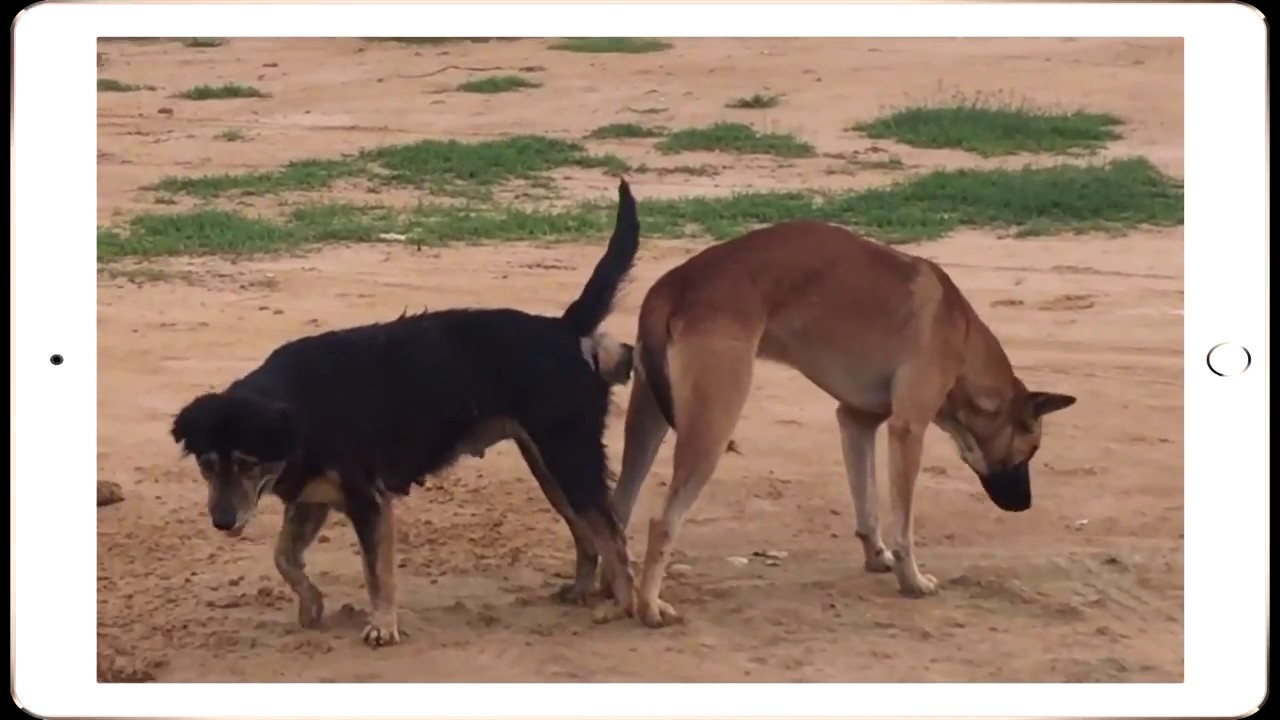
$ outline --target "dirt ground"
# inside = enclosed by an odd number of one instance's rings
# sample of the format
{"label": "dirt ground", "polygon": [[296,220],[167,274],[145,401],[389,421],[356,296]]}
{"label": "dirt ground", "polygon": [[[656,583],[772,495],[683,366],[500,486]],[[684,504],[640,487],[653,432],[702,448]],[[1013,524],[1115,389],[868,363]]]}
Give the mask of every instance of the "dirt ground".
{"label": "dirt ground", "polygon": [[[345,521],[332,522],[308,556],[308,570],[327,596],[328,626],[311,632],[296,627],[293,598],[272,567],[271,548],[281,509],[275,502],[234,542],[212,530],[194,462],[182,461],[166,431],[182,403],[251,369],[276,345],[300,334],[389,318],[408,306],[505,305],[556,313],[575,296],[601,249],[601,244],[512,245],[422,249],[367,244],[271,258],[175,260],[100,274],[99,478],[120,483],[125,500],[99,510],[99,673],[102,680],[217,681],[1011,681],[1179,682],[1183,675],[1183,231],[1179,227],[1112,237],[1071,236],[1014,240],[976,229],[910,249],[943,262],[1002,340],[1027,383],[1078,395],[1078,405],[1046,421],[1046,438],[1034,470],[1036,506],[1022,515],[996,510],[940,431],[929,434],[917,503],[918,556],[943,585],[938,596],[914,601],[899,596],[892,576],[865,574],[841,459],[833,402],[788,369],[762,364],[736,436],[743,454],[726,456],[684,527],[675,560],[690,567],[668,581],[666,596],[687,616],[685,624],[653,631],[633,621],[593,627],[587,610],[555,605],[549,595],[573,567],[570,537],[509,445],[465,461],[403,502],[399,515],[401,645],[373,652],[358,639],[365,592],[354,536]],[[643,214],[645,197],[723,193],[750,187],[865,187],[931,167],[1023,163],[874,143],[841,129],[895,104],[981,92],[1118,114],[1127,124],[1105,155],[1141,154],[1180,178],[1183,159],[1183,54],[1180,40],[678,40],[668,53],[590,56],[546,50],[543,40],[426,47],[354,40],[234,39],[221,48],[192,49],[175,42],[107,42],[102,76],[157,86],[157,92],[99,93],[99,220],[161,209],[138,188],[163,176],[240,171],[426,137],[480,138],[527,132],[578,138],[600,124],[638,119],[678,127],[733,118],[799,134],[826,153],[893,152],[907,169],[832,173],[830,160],[787,162],[711,155],[671,160],[633,140],[597,144],[634,162],[719,165],[713,177],[647,173],[630,177]],[[699,247],[699,243],[650,241],[608,329],[630,338],[640,297],[656,277]],[[439,67],[538,67],[546,88],[511,97],[436,92],[476,73]],[[639,504],[630,533],[633,559],[644,553],[641,529],[661,502],[672,459],[669,438]],[[183,102],[167,95],[196,83],[250,82],[272,93],[269,99]],[[556,175],[566,197],[611,198],[615,181],[602,172],[579,170]],[[727,110],[726,100],[759,91],[785,94],[776,110]],[[620,464],[625,392],[620,392],[608,435],[611,464]],[[765,565],[753,552],[785,550],[781,564]],[[215,141],[229,127],[245,131],[244,142]]]}

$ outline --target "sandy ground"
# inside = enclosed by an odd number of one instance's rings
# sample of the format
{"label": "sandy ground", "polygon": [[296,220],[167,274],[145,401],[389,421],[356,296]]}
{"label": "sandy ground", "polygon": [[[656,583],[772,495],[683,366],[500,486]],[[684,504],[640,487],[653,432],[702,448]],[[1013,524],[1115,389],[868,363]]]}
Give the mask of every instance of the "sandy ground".
{"label": "sandy ground", "polygon": [[[510,446],[464,462],[402,503],[399,531],[402,645],[373,652],[359,642],[363,579],[350,525],[333,521],[308,556],[308,570],[327,594],[329,626],[312,632],[296,628],[292,597],[272,566],[270,549],[281,510],[273,501],[237,542],[217,535],[204,514],[204,490],[192,461],[182,462],[167,433],[169,418],[185,401],[250,369],[274,346],[299,334],[388,318],[407,306],[506,305],[556,313],[575,296],[601,245],[478,245],[440,250],[367,245],[263,259],[170,261],[100,274],[99,478],[120,483],[125,500],[99,510],[99,675],[102,680],[232,681],[1181,681],[1183,673],[1182,229],[1178,228],[1111,238],[1076,237],[1012,240],[974,229],[912,250],[942,261],[995,330],[1027,383],[1078,395],[1079,405],[1050,419],[1035,471],[1037,505],[1014,516],[993,508],[941,432],[930,433],[918,498],[916,539],[925,568],[943,582],[940,595],[919,601],[901,598],[891,576],[863,573],[831,401],[790,370],[762,364],[736,436],[744,454],[727,456],[684,527],[675,559],[692,569],[668,582],[666,594],[688,616],[685,624],[655,631],[632,621],[593,627],[585,610],[558,606],[548,596],[572,568],[571,540]],[[237,39],[220,48],[190,49],[173,42],[105,42],[102,76],[157,86],[154,92],[99,95],[99,220],[164,209],[138,188],[165,175],[238,171],[424,137],[489,137],[518,132],[577,137],[603,123],[634,120],[684,126],[734,118],[801,135],[838,158],[789,163],[718,156],[664,158],[636,141],[592,145],[653,166],[710,163],[720,167],[710,178],[648,173],[631,177],[643,213],[644,198],[758,187],[864,187],[932,167],[1016,163],[874,143],[841,129],[897,103],[979,92],[1117,113],[1129,124],[1106,155],[1144,154],[1171,175],[1182,174],[1182,50],[1180,40],[684,40],[664,54],[609,56],[549,52],[537,41],[422,48],[351,40]],[[640,296],[653,280],[699,245],[647,242],[632,283],[607,328],[631,337]],[[512,98],[439,92],[474,74],[444,66],[516,68],[538,64],[545,88]],[[190,103],[166,96],[193,83],[249,82],[273,93],[270,99]],[[669,439],[643,495],[630,533],[633,558],[643,553],[642,525],[658,507],[671,468]],[[565,197],[611,197],[615,181],[600,172],[558,174]],[[727,111],[725,101],[757,90],[786,95],[773,110]],[[888,151],[905,161],[904,171],[862,169],[848,159]],[[786,550],[782,564],[736,566],[726,559],[765,550]],[[623,391],[608,435],[611,463],[620,464]],[[245,131],[244,142],[215,141],[229,127]]]}

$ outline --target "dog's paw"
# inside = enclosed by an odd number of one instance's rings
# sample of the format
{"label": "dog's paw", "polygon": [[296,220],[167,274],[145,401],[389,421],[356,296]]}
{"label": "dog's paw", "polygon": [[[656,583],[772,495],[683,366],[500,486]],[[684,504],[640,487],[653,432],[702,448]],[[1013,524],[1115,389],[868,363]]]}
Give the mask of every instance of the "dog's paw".
{"label": "dog's paw", "polygon": [[592,609],[592,622],[596,624],[607,624],[622,619],[634,616],[634,607],[622,604],[615,601],[606,601],[600,603]]}
{"label": "dog's paw", "polygon": [[555,591],[552,596],[554,600],[562,604],[577,606],[584,606],[588,604],[591,590],[590,586],[574,582],[565,584]]}
{"label": "dog's paw", "polygon": [[308,629],[318,628],[322,623],[324,612],[323,597],[317,589],[312,594],[300,597],[298,609],[298,622],[301,627]]}
{"label": "dog's paw", "polygon": [[937,579],[933,576],[928,574],[919,574],[914,578],[909,578],[904,581],[900,582],[900,593],[906,597],[915,598],[922,598],[928,596],[935,595],[938,591]]}
{"label": "dog's paw", "polygon": [[398,644],[403,636],[393,615],[380,617],[375,615],[363,631],[362,638],[366,645],[375,648]]}
{"label": "dog's paw", "polygon": [[662,599],[658,598],[651,602],[640,600],[638,614],[642,623],[651,628],[660,628],[681,623],[683,620],[674,607]]}

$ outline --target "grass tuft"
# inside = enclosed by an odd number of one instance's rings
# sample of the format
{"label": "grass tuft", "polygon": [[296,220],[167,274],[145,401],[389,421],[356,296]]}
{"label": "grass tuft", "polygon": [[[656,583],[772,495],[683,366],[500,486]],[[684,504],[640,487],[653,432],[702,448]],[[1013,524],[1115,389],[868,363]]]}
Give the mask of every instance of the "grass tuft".
{"label": "grass tuft", "polygon": [[891,139],[913,147],[960,149],[986,157],[1028,153],[1071,154],[1094,151],[1121,136],[1115,129],[1122,121],[1113,115],[1087,112],[1054,112],[1007,104],[1001,105],[985,104],[981,99],[944,106],[918,106],[905,108],[883,117],[849,128],[875,139]]}
{"label": "grass tuft", "polygon": [[549,49],[582,53],[614,53],[637,54],[659,52],[672,48],[672,44],[663,40],[639,38],[623,38],[568,38],[551,44]]}
{"label": "grass tuft", "polygon": [[271,96],[255,87],[234,83],[227,83],[219,86],[199,85],[179,93],[175,97],[191,100],[200,101],[218,99],[249,98],[265,98]]}
{"label": "grass tuft", "polygon": [[656,126],[646,126],[635,123],[615,123],[598,127],[587,135],[587,139],[634,139],[662,137],[669,132],[667,128]]}
{"label": "grass tuft", "polygon": [[97,81],[97,92],[132,92],[144,90],[154,90],[154,86],[125,83],[118,80],[106,78],[99,78]]}
{"label": "grass tuft", "polygon": [[461,92],[491,94],[510,92],[524,89],[541,87],[542,84],[519,75],[499,75],[479,79],[466,81],[458,85],[455,89]]}
{"label": "grass tuft", "polygon": [[457,141],[425,140],[413,143],[380,147],[337,159],[314,159],[295,161],[275,170],[191,177],[167,177],[143,189],[208,199],[231,195],[263,195],[288,192],[321,190],[340,180],[363,180],[375,185],[395,185],[461,192],[467,187],[486,187],[512,180],[525,179],[562,167],[600,168],[617,172],[627,169],[625,162],[613,155],[591,155],[584,146],[574,142],[538,136],[514,136],[497,140],[469,143]]}
{"label": "grass tuft", "polygon": [[415,143],[377,148],[361,154],[362,159],[375,163],[384,171],[383,176],[388,181],[404,185],[440,185],[458,184],[491,185],[510,180],[519,179],[567,166],[621,169],[625,167],[621,160],[612,156],[591,156],[582,145],[568,141],[540,136],[525,135],[475,143],[453,141],[426,140]]}
{"label": "grass tuft", "polygon": [[[858,228],[885,242],[896,243],[935,239],[964,226],[1007,229],[1020,238],[1061,232],[1116,231],[1143,225],[1178,225],[1183,219],[1182,187],[1141,157],[1094,165],[992,170],[940,170],[882,188],[842,194],[817,194],[806,192],[757,192],[724,197],[703,197],[649,200],[642,208],[646,237],[708,237],[725,240],[759,225],[806,217]],[[418,243],[606,238],[612,226],[615,209],[610,202],[589,202],[554,210],[533,210],[506,205],[476,206],[426,205],[408,210],[346,204],[323,204],[296,208],[284,218],[254,218],[223,210],[200,210],[176,214],[135,216],[122,227],[99,229],[98,250],[100,260],[168,255],[271,252],[320,242],[377,240],[387,232],[402,234]]]}
{"label": "grass tuft", "polygon": [[244,141],[248,139],[246,135],[243,131],[236,129],[228,129],[220,132],[215,135],[214,138],[220,141],[229,142],[237,142]]}
{"label": "grass tuft", "polygon": [[188,38],[183,40],[183,46],[190,48],[212,48],[219,47],[226,44],[226,40],[222,38]]}
{"label": "grass tuft", "polygon": [[672,133],[656,145],[657,150],[666,154],[701,151],[723,152],[736,154],[767,155],[788,158],[798,158],[813,157],[816,153],[812,145],[789,134],[760,133],[749,126],[741,123],[720,122],[707,127],[680,130]]}
{"label": "grass tuft", "polygon": [[191,177],[167,177],[143,189],[174,194],[183,194],[199,198],[212,198],[230,194],[249,195],[262,195],[295,191],[322,190],[337,180],[358,177],[363,169],[360,164],[350,159],[335,160],[303,160],[291,162],[280,169],[237,174],[226,174]]}
{"label": "grass tuft", "polygon": [[757,93],[747,97],[741,97],[733,100],[726,104],[726,108],[737,109],[766,109],[776,107],[780,102],[780,96],[774,95],[765,95]]}
{"label": "grass tuft", "polygon": [[916,240],[939,237],[963,226],[1021,230],[1020,237],[1067,232],[1111,231],[1144,225],[1171,226],[1183,223],[1182,184],[1162,174],[1146,158],[1133,158],[1092,165],[1063,165],[1041,168],[936,171],[890,186],[863,192],[829,204],[829,217],[853,216],[859,226],[889,238]]}

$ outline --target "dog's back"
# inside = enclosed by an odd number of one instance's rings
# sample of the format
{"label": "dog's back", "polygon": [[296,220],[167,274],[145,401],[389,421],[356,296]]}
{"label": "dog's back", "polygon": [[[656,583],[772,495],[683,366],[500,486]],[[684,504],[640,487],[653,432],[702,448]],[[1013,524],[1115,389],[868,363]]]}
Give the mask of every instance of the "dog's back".
{"label": "dog's back", "polygon": [[410,315],[386,322],[333,331],[295,340],[276,349],[258,369],[233,385],[228,391],[267,388],[291,407],[293,415],[303,423],[304,464],[329,468],[338,458],[319,457],[331,452],[366,453],[367,457],[350,459],[374,466],[388,488],[396,491],[449,463],[459,442],[476,422],[497,416],[523,420],[534,414],[595,413],[595,407],[581,407],[604,393],[591,392],[602,383],[580,355],[574,333],[560,320],[509,309],[462,309]]}

